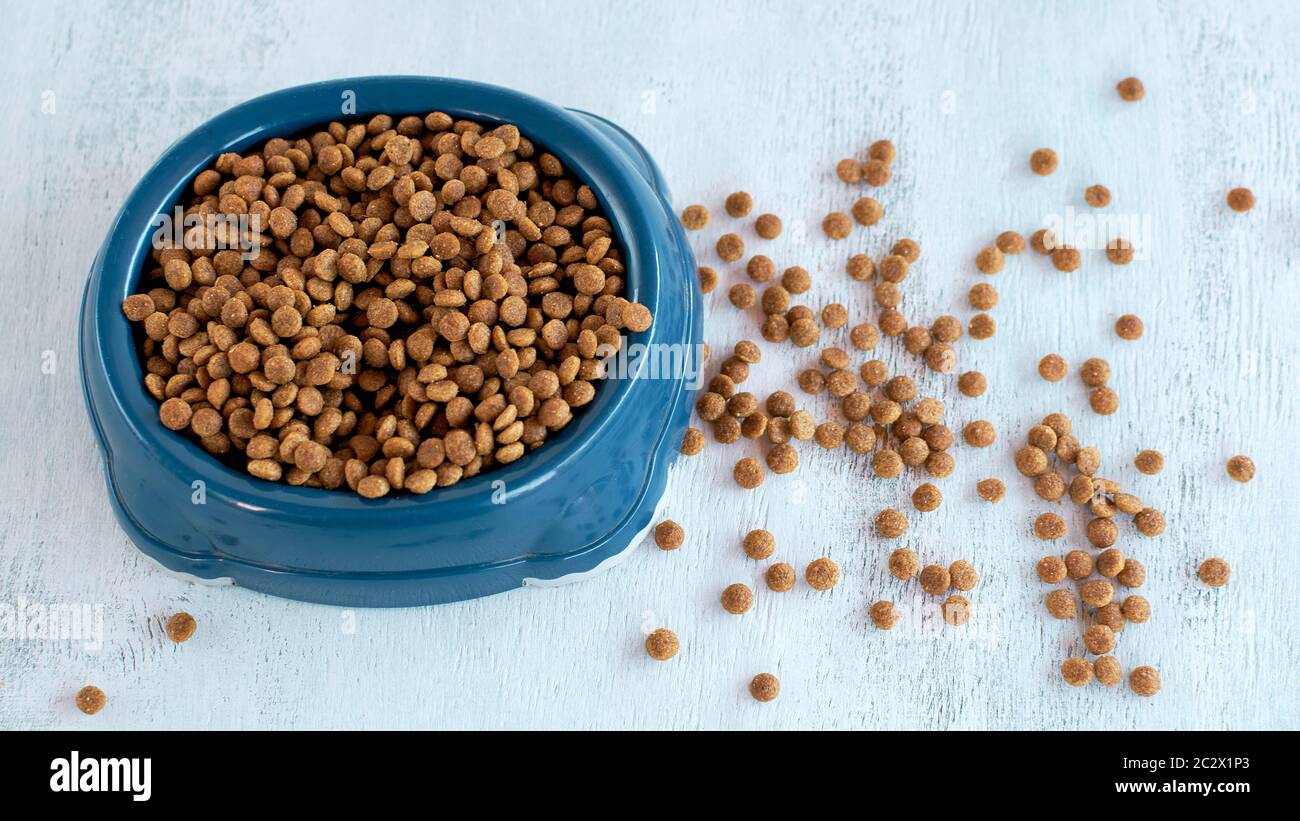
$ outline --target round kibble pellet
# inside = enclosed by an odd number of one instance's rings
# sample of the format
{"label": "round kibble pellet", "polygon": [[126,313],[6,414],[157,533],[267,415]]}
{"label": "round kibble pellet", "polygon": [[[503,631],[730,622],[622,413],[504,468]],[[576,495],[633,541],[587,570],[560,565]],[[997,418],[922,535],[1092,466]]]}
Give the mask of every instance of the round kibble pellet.
{"label": "round kibble pellet", "polygon": [[1061,674],[1064,681],[1068,684],[1075,687],[1081,687],[1091,683],[1094,677],[1093,666],[1085,659],[1072,657],[1065,660],[1061,666]]}
{"label": "round kibble pellet", "polygon": [[889,630],[896,626],[899,619],[898,609],[892,601],[883,600],[873,603],[868,612],[872,622],[875,627],[882,630]]}
{"label": "round kibble pellet", "polygon": [[969,304],[974,310],[989,311],[997,305],[999,296],[995,287],[988,283],[981,282],[972,286],[968,294]]}
{"label": "round kibble pellet", "polygon": [[1161,687],[1161,681],[1159,673],[1155,668],[1148,666],[1140,666],[1132,670],[1129,675],[1129,681],[1130,689],[1139,696],[1150,697],[1158,693]]}
{"label": "round kibble pellet", "polygon": [[756,218],[755,225],[755,231],[761,238],[769,240],[775,239],[780,235],[783,226],[781,220],[777,215],[769,213],[765,213]]}
{"label": "round kibble pellet", "polygon": [[992,424],[985,420],[974,420],[963,427],[963,437],[966,442],[974,447],[982,448],[991,446],[996,438],[996,430]]}
{"label": "round kibble pellet", "polygon": [[980,272],[987,274],[996,274],[1003,270],[1005,263],[1003,252],[994,246],[989,246],[980,250],[975,258],[976,266]]}
{"label": "round kibble pellet", "polygon": [[920,572],[919,582],[923,591],[932,595],[941,595],[947,592],[951,586],[951,577],[948,569],[938,564],[926,565]]}
{"label": "round kibble pellet", "polygon": [[749,685],[749,692],[756,701],[763,702],[769,702],[777,698],[780,692],[780,683],[775,675],[768,673],[760,673],[753,677]]}
{"label": "round kibble pellet", "polygon": [[684,227],[689,230],[699,230],[703,228],[708,224],[710,216],[708,209],[702,205],[689,205],[683,211],[681,215],[681,222]]}
{"label": "round kibble pellet", "polygon": [[896,156],[896,149],[894,144],[889,139],[882,139],[874,142],[868,148],[867,154],[870,159],[877,160],[886,163],[892,163]]}
{"label": "round kibble pellet", "polygon": [[840,180],[846,183],[853,184],[861,183],[862,173],[861,163],[849,157],[838,162],[836,166],[836,173]]}
{"label": "round kibble pellet", "polygon": [[737,218],[741,218],[747,216],[750,212],[752,208],[752,199],[751,195],[743,191],[739,191],[731,194],[725,199],[724,208],[730,217]]}
{"label": "round kibble pellet", "polygon": [[1035,478],[1034,489],[1035,494],[1046,501],[1057,501],[1065,495],[1066,487],[1065,482],[1057,472],[1048,471]]}
{"label": "round kibble pellet", "polygon": [[1148,475],[1154,475],[1160,473],[1164,465],[1164,456],[1158,451],[1147,449],[1139,452],[1134,459],[1135,467],[1142,473]]}
{"label": "round kibble pellet", "polygon": [[737,462],[733,470],[733,478],[740,487],[747,489],[753,489],[761,485],[764,479],[764,469],[761,463],[753,457],[744,457]]}
{"label": "round kibble pellet", "polygon": [[765,581],[770,590],[777,592],[786,592],[793,588],[797,577],[792,566],[784,562],[771,565],[765,573]]}
{"label": "round kibble pellet", "polygon": [[1034,533],[1040,540],[1054,540],[1064,537],[1067,531],[1066,523],[1057,513],[1041,513],[1034,522]]}
{"label": "round kibble pellet", "polygon": [[1050,382],[1057,382],[1064,379],[1068,372],[1068,366],[1064,358],[1057,354],[1048,354],[1041,359],[1038,365],[1038,372],[1043,379]]}
{"label": "round kibble pellet", "polygon": [[1049,592],[1045,599],[1045,605],[1049,614],[1058,619],[1065,620],[1074,618],[1078,611],[1078,604],[1075,598],[1067,589],[1056,589]]}
{"label": "round kibble pellet", "polygon": [[1211,587],[1220,587],[1226,584],[1230,575],[1230,568],[1227,562],[1220,558],[1215,557],[1204,560],[1198,568],[1198,576],[1203,583]]}
{"label": "round kibble pellet", "polygon": [[912,492],[912,502],[915,509],[921,512],[931,512],[938,509],[942,502],[942,493],[938,487],[930,483],[923,483]]}
{"label": "round kibble pellet", "polygon": [[1090,206],[1094,208],[1101,208],[1107,206],[1111,200],[1111,193],[1105,185],[1095,184],[1085,189],[1084,196],[1085,202]]}
{"label": "round kibble pellet", "polygon": [[1141,534],[1148,536],[1158,536],[1164,531],[1166,524],[1164,516],[1157,510],[1150,508],[1146,508],[1136,514],[1134,518],[1135,525]]}
{"label": "round kibble pellet", "polygon": [[1096,387],[1106,385],[1109,380],[1111,373],[1110,365],[1104,360],[1099,358],[1090,358],[1085,361],[1080,368],[1080,376],[1085,385]]}
{"label": "round kibble pellet", "polygon": [[93,715],[102,710],[106,703],[106,695],[102,689],[94,685],[87,685],[78,690],[75,696],[75,704],[80,711],[87,715]]}
{"label": "round kibble pellet", "polygon": [[1119,604],[1113,601],[1101,608],[1098,608],[1094,614],[1095,622],[1109,627],[1113,632],[1117,633],[1123,630],[1126,622]]}
{"label": "round kibble pellet", "polygon": [[742,310],[747,310],[751,308],[755,305],[757,297],[754,288],[747,283],[737,283],[730,288],[728,294],[728,298],[732,305]]}
{"label": "round kibble pellet", "polygon": [[756,282],[766,282],[772,279],[775,275],[775,265],[771,258],[760,254],[751,257],[746,265],[746,272],[750,279]]}
{"label": "round kibble pellet", "polygon": [[647,654],[652,658],[659,661],[669,660],[678,653],[680,646],[679,640],[674,632],[665,628],[657,628],[646,637],[644,644]]}
{"label": "round kibble pellet", "polygon": [[975,371],[968,371],[961,374],[958,379],[958,389],[964,396],[975,398],[983,395],[987,389],[987,380],[981,372]]}
{"label": "round kibble pellet", "polygon": [[1064,561],[1058,556],[1045,556],[1036,563],[1036,572],[1040,580],[1052,584],[1060,584],[1066,577],[1066,567]]}
{"label": "round kibble pellet", "polygon": [[1083,583],[1080,588],[1080,597],[1085,604],[1094,607],[1103,607],[1113,601],[1114,589],[1110,582],[1100,579],[1093,579]]}
{"label": "round kibble pellet", "polygon": [[1093,557],[1084,551],[1080,550],[1071,550],[1065,555],[1064,560],[1068,575],[1071,579],[1078,580],[1086,579],[1092,574],[1095,564]]}
{"label": "round kibble pellet", "polygon": [[978,575],[973,565],[965,560],[957,560],[950,564],[949,571],[952,588],[959,591],[968,592],[974,589],[978,581]]}
{"label": "round kibble pellet", "polygon": [[1133,244],[1125,238],[1115,238],[1107,242],[1106,249],[1106,254],[1109,261],[1117,265],[1126,265],[1131,263],[1135,256],[1135,250]]}
{"label": "round kibble pellet", "polygon": [[684,542],[684,530],[677,522],[670,520],[666,520],[656,525],[654,532],[654,539],[657,546],[662,550],[675,550],[681,547]]}
{"label": "round kibble pellet", "polygon": [[769,558],[775,550],[775,540],[773,535],[765,529],[755,529],[748,532],[744,538],[742,544],[744,551],[749,558],[760,560]]}
{"label": "round kibble pellet", "polygon": [[716,250],[718,254],[724,261],[733,262],[738,260],[743,257],[745,248],[743,240],[736,233],[728,233],[721,236],[717,241],[716,246]]}
{"label": "round kibble pellet", "polygon": [[1121,612],[1130,623],[1143,623],[1149,620],[1151,613],[1149,603],[1142,595],[1128,595],[1121,605]]}
{"label": "round kibble pellet", "polygon": [[165,623],[165,631],[169,639],[175,643],[182,643],[188,640],[194,635],[197,625],[195,618],[189,613],[184,611],[173,614]]}
{"label": "round kibble pellet", "polygon": [[1251,210],[1255,203],[1255,197],[1253,193],[1250,189],[1242,187],[1230,189],[1227,195],[1227,202],[1229,206],[1233,211],[1241,213]]}
{"label": "round kibble pellet", "polygon": [[821,224],[822,229],[826,236],[835,240],[841,240],[848,237],[852,229],[852,222],[847,214],[840,212],[830,212],[823,220]]}
{"label": "round kibble pellet", "polygon": [[753,602],[753,593],[749,587],[740,583],[735,583],[725,588],[722,593],[720,599],[722,606],[729,614],[743,614],[749,610]]}
{"label": "round kibble pellet", "polygon": [[1146,579],[1146,573],[1144,565],[1137,559],[1126,556],[1123,568],[1115,578],[1119,583],[1130,589],[1141,587]]}
{"label": "round kibble pellet", "polygon": [[1043,176],[1052,174],[1058,168],[1058,158],[1056,152],[1049,148],[1040,148],[1031,153],[1029,162],[1031,170],[1036,174]]}
{"label": "round kibble pellet", "polygon": [[1118,82],[1116,86],[1117,92],[1122,99],[1129,102],[1134,102],[1143,99],[1145,92],[1142,82],[1136,77],[1130,76]]}
{"label": "round kibble pellet", "polygon": [[1055,249],[1051,252],[1051,257],[1053,265],[1058,271],[1069,273],[1079,269],[1081,262],[1081,256],[1079,251],[1073,247],[1063,246]]}
{"label": "round kibble pellet", "polygon": [[871,159],[862,165],[862,177],[867,184],[873,187],[880,187],[886,184],[892,176],[890,163],[879,159]]}
{"label": "round kibble pellet", "polygon": [[908,530],[908,521],[905,515],[893,508],[885,508],[879,512],[875,518],[875,526],[879,535],[886,538],[896,538],[901,536]]}
{"label": "round kibble pellet", "polygon": [[1255,474],[1255,465],[1252,459],[1243,455],[1235,455],[1228,460],[1227,465],[1227,472],[1230,478],[1240,483],[1246,483],[1252,480]]}
{"label": "round kibble pellet", "polygon": [[908,548],[899,548],[890,553],[888,564],[891,575],[901,580],[909,580],[917,574],[919,567],[919,560],[915,552]]}
{"label": "round kibble pellet", "polygon": [[1031,248],[1037,253],[1041,255],[1050,255],[1053,250],[1057,247],[1058,243],[1056,236],[1050,229],[1042,228],[1032,233],[1029,242]]}
{"label": "round kibble pellet", "polygon": [[883,216],[884,212],[883,206],[876,200],[870,197],[863,197],[854,202],[851,208],[852,218],[861,225],[870,226],[877,224]]}
{"label": "round kibble pellet", "polygon": [[840,570],[837,564],[829,558],[824,557],[813,560],[805,569],[805,579],[810,586],[817,590],[823,591],[831,589],[838,583],[840,576]]}
{"label": "round kibble pellet", "polygon": [[999,234],[995,240],[995,244],[998,250],[1005,254],[1015,255],[1023,252],[1026,247],[1026,240],[1022,235],[1015,231],[1008,230]]}
{"label": "round kibble pellet", "polygon": [[1132,314],[1126,314],[1119,317],[1115,324],[1115,329],[1116,335],[1125,340],[1132,341],[1140,339],[1143,334],[1144,328],[1141,318]]}
{"label": "round kibble pellet", "polygon": [[1116,548],[1110,548],[1105,550],[1096,558],[1095,569],[1102,576],[1112,578],[1119,576],[1125,570],[1126,560],[1122,552]]}
{"label": "round kibble pellet", "polygon": [[679,451],[684,455],[691,456],[696,455],[702,451],[705,443],[705,438],[703,432],[697,428],[687,428]]}
{"label": "round kibble pellet", "polygon": [[1085,629],[1083,637],[1084,644],[1088,651],[1095,655],[1103,655],[1112,651],[1115,645],[1115,633],[1110,627],[1100,624],[1094,624]]}
{"label": "round kibble pellet", "polygon": [[1113,656],[1105,655],[1093,661],[1093,670],[1096,680],[1103,685],[1109,687],[1117,685],[1124,679],[1121,665]]}
{"label": "round kibble pellet", "polygon": [[[1108,518],[1098,518],[1089,521],[1086,530],[1087,537],[1093,546],[1100,548],[1110,548],[1115,544],[1118,538],[1118,527]],[[1113,573],[1108,573],[1102,570],[1103,575],[1115,575],[1123,568],[1122,557],[1119,566]]]}

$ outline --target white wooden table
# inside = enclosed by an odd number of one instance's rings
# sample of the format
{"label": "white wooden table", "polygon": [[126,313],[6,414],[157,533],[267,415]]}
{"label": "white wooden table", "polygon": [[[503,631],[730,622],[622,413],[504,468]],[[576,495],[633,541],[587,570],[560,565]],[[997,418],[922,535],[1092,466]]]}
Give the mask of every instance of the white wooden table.
{"label": "white wooden table", "polygon": [[[1294,39],[1300,11],[1290,2],[1118,4],[864,3],[556,3],[543,24],[517,19],[535,12],[509,2],[453,11],[457,42],[410,4],[316,2],[285,4],[217,30],[204,3],[163,14],[146,4],[114,9],[67,2],[20,4],[0,34],[5,183],[0,189],[0,249],[9,304],[0,327],[0,604],[100,605],[106,637],[98,653],[71,642],[0,639],[0,727],[195,728],[1298,728],[1297,602],[1297,359],[1300,77]],[[81,402],[74,326],[85,271],[127,189],[170,142],[219,111],[258,93],[310,80],[375,73],[438,73],[499,83],[608,116],[636,134],[665,168],[677,203],[708,203],[715,221],[695,238],[701,261],[720,269],[724,285],[708,299],[714,351],[758,331],[724,296],[743,269],[719,264],[711,244],[728,224],[720,200],[742,186],[787,223],[780,240],[749,247],[815,272],[814,306],[838,300],[865,318],[869,294],[842,271],[849,252],[883,253],[897,236],[917,238],[924,252],[905,288],[908,317],[968,316],[974,253],[1004,228],[1028,233],[1101,181],[1116,195],[1111,211],[1150,217],[1152,258],[1120,270],[1092,251],[1079,272],[1064,276],[1032,254],[1012,259],[999,277],[998,336],[959,344],[962,363],[989,376],[990,393],[971,401],[889,344],[884,358],[948,403],[954,427],[976,417],[995,422],[1000,440],[985,452],[959,445],[940,511],[916,515],[906,499],[920,478],[870,479],[864,459],[804,446],[800,470],[746,494],[730,482],[731,465],[756,445],[715,446],[675,469],[664,508],[689,534],[675,554],[640,545],[621,566],[589,582],[431,609],[351,612],[173,581],[151,567],[114,524]],[[1070,412],[1084,441],[1102,447],[1105,470],[1168,515],[1165,535],[1143,540],[1125,523],[1121,546],[1147,563],[1153,619],[1122,632],[1116,654],[1125,666],[1158,665],[1165,689],[1148,701],[1119,688],[1067,689],[1056,671],[1065,655],[1081,653],[1081,626],[1047,618],[1032,565],[1044,551],[1029,525],[1044,509],[1010,461],[1026,427],[1051,410]],[[971,559],[982,573],[972,622],[959,630],[937,623],[936,605],[885,573],[889,545],[871,532],[870,518],[885,505],[910,512],[908,543],[926,560]],[[856,198],[832,173],[835,162],[886,136],[900,148],[882,224],[832,244],[816,228],[823,214]],[[797,565],[830,554],[845,572],[834,592],[768,593],[738,539],[756,525],[776,533],[779,557]],[[1112,417],[1093,416],[1077,376],[1053,386],[1035,376],[1039,356],[1107,357],[1123,407]],[[815,351],[771,346],[746,387],[765,396],[814,359]],[[652,663],[639,647],[645,621],[675,628],[684,648],[672,663]],[[198,616],[197,638],[177,647],[163,637],[158,619],[181,607]],[[756,607],[742,618],[726,615],[716,598],[734,580],[756,588]],[[1213,592],[1195,580],[1196,563],[1212,554],[1233,563],[1232,583]],[[898,601],[905,620],[889,635],[872,630],[865,610],[879,596]],[[93,719],[74,712],[70,695],[87,681],[105,688],[110,705]],[[784,691],[774,704],[752,702],[745,683],[763,670],[779,674]],[[1045,144],[1061,153],[1061,170],[1045,180],[1027,172],[1028,152]],[[1260,473],[1249,487],[1229,482],[1222,465],[1235,452],[1253,455]],[[1164,451],[1168,467],[1156,478],[1137,475],[1131,457],[1144,446]],[[1236,184],[1253,187],[1260,204],[1246,216],[1227,212],[1223,194]],[[977,500],[973,484],[987,475],[1005,479],[1009,498],[994,508]],[[1147,320],[1144,339],[1123,344],[1110,328],[1127,311]],[[1146,81],[1147,99],[1127,106],[1112,87],[1130,73]],[[1070,510],[1071,546],[1082,545],[1082,516]]]}

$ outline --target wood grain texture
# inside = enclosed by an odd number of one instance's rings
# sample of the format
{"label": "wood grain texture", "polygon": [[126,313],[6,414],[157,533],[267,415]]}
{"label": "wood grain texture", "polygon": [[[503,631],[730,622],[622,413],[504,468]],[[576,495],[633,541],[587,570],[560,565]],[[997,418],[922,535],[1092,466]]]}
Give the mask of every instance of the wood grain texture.
{"label": "wood grain texture", "polygon": [[[360,26],[355,4],[286,2],[216,31],[210,5],[20,3],[0,33],[6,184],[0,188],[0,251],[10,306],[0,332],[0,602],[98,603],[105,615],[106,646],[94,654],[71,642],[0,640],[0,728],[222,728],[1299,728],[1296,505],[1288,470],[1298,462],[1296,382],[1300,77],[1293,41],[1300,14],[1293,3],[977,3],[577,3],[551,4],[534,51],[526,6],[501,1],[482,13],[457,7],[455,39],[411,4],[370,3]],[[986,452],[960,446],[940,511],[916,515],[904,540],[930,562],[969,558],[982,572],[972,623],[954,630],[937,621],[937,604],[888,576],[870,518],[885,505],[906,510],[915,475],[891,483],[868,478],[866,459],[802,446],[800,470],[745,493],[730,482],[731,464],[756,445],[711,446],[674,469],[663,510],[687,529],[687,545],[673,554],[642,545],[621,566],[586,583],[425,610],[351,612],[169,580],[135,552],[112,519],[79,393],[74,326],[85,272],[127,189],[170,142],[237,101],[297,82],[368,73],[439,73],[498,83],[610,117],[637,135],[663,166],[680,206],[703,201],[715,220],[694,238],[700,259],[722,273],[722,287],[708,299],[713,350],[758,335],[756,315],[731,309],[724,292],[744,271],[718,262],[711,242],[730,225],[720,201],[742,186],[786,221],[781,239],[763,243],[742,225],[750,249],[814,272],[813,306],[842,301],[857,321],[869,315],[869,293],[842,272],[850,252],[883,253],[899,235],[919,240],[923,257],[905,285],[905,313],[920,322],[948,312],[965,319],[975,251],[1007,227],[1028,233],[1101,181],[1114,191],[1113,212],[1151,217],[1151,259],[1119,270],[1093,250],[1075,275],[1060,275],[1033,254],[1011,259],[998,277],[997,337],[959,343],[961,367],[983,370],[993,387],[982,399],[967,399],[887,342],[882,358],[947,402],[954,427],[977,417],[995,422],[1000,439]],[[1081,626],[1048,620],[1032,565],[1044,551],[1029,526],[1044,509],[1010,461],[1025,428],[1053,409],[1072,414],[1082,440],[1102,448],[1105,470],[1168,514],[1169,530],[1152,541],[1125,527],[1122,546],[1147,564],[1153,620],[1122,631],[1116,654],[1125,667],[1150,663],[1162,670],[1164,692],[1146,701],[1121,688],[1067,689],[1056,670],[1065,655],[1082,653]],[[887,135],[900,149],[881,224],[833,244],[817,228],[822,216],[857,197],[833,175],[834,162]],[[769,594],[738,540],[756,525],[776,533],[779,557],[797,566],[830,554],[845,571],[835,591]],[[1046,352],[1109,358],[1123,406],[1111,418],[1092,415],[1077,377],[1052,386],[1036,378],[1035,362]],[[764,396],[814,360],[815,351],[768,345],[746,388]],[[645,622],[672,626],[684,641],[679,658],[657,665],[639,649]],[[180,607],[198,616],[198,637],[180,648],[165,640],[159,618]],[[1212,592],[1195,581],[1195,565],[1208,554],[1227,557],[1235,571],[1229,586]],[[722,612],[716,596],[734,580],[756,587],[756,608],[740,618]],[[108,691],[109,708],[91,720],[74,713],[70,694],[90,680]],[[872,630],[865,610],[880,596],[899,602],[904,621],[889,635]],[[750,701],[744,685],[764,669],[781,677],[783,695],[770,705]],[[1222,465],[1236,451],[1254,456],[1260,474],[1247,488],[1229,482]],[[1050,179],[1032,177],[1025,158],[1041,144],[1057,148],[1062,168]],[[1136,345],[1117,341],[1110,327],[1126,311],[1146,319],[1147,335]],[[1163,450],[1168,466],[1158,477],[1137,476],[1130,459],[1143,446]],[[1247,216],[1227,212],[1223,194],[1236,184],[1253,187],[1260,204]],[[1002,476],[1011,492],[994,508],[977,500],[975,481]],[[1146,81],[1147,99],[1124,105],[1112,86],[1129,73]],[[1069,510],[1070,545],[1082,545],[1083,517]],[[799,396],[822,419],[829,406]],[[848,346],[842,330],[822,342]]]}

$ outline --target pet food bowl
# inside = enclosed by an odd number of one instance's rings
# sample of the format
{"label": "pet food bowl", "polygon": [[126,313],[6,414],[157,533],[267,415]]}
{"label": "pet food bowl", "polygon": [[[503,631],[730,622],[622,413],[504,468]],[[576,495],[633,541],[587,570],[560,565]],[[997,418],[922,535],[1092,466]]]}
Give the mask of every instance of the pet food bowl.
{"label": "pet food bowl", "polygon": [[446,78],[397,76],[343,79],[285,89],[251,100],[212,119],[169,148],[129,195],[91,267],[82,302],[79,343],[84,397],[103,458],[110,499],[122,528],[141,551],[172,572],[203,583],[232,583],[281,597],[346,606],[419,606],[475,598],[534,583],[543,584],[579,578],[608,565],[645,535],[686,429],[694,387],[685,369],[654,369],[648,356],[627,356],[628,372],[600,383],[594,400],[542,447],[509,464],[421,496],[405,494],[369,501],[354,494],[261,481],[226,465],[192,441],[161,426],[157,403],[144,389],[140,356],[121,302],[137,288],[157,216],[171,211],[193,179],[222,152],[245,150],[272,137],[297,134],[332,120],[438,110],[488,123],[512,122],[595,191],[625,253],[627,297],[650,307],[655,321],[648,331],[627,336],[627,352],[671,346],[693,358],[702,339],[702,301],[695,283],[695,261],[671,206],[663,177],[644,149],[623,129],[595,115],[561,108],[506,88]]}

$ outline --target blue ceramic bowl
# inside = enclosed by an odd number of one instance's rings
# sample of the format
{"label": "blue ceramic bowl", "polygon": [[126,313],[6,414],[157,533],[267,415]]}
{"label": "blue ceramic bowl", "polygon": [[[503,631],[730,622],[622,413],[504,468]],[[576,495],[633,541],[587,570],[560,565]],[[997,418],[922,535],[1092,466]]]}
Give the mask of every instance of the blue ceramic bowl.
{"label": "blue ceramic bowl", "polygon": [[[480,597],[520,586],[579,577],[610,563],[647,530],[688,421],[694,389],[682,373],[651,373],[647,357],[633,358],[632,376],[604,381],[592,402],[554,439],[516,462],[428,494],[365,500],[353,494],[264,482],[224,465],[189,439],[162,428],[155,400],[145,391],[138,353],[120,302],[136,289],[156,215],[171,211],[195,175],[224,151],[241,151],[272,137],[290,135],[335,119],[439,110],[489,123],[512,122],[595,191],[624,251],[628,297],[649,306],[656,320],[650,330],[630,336],[629,345],[682,346],[693,352],[702,340],[702,304],[695,282],[695,261],[672,209],[662,176],[643,148],[621,128],[594,115],[563,109],[509,89],[452,79],[396,76],[343,79],[286,89],[246,102],[210,120],[167,150],[129,195],[94,261],[83,297],[79,341],[85,400],[103,456],[109,495],[121,526],[138,548],[167,569],[201,581],[230,582],[278,596],[349,606],[418,606]],[[354,100],[355,114],[340,112],[346,101]]]}

